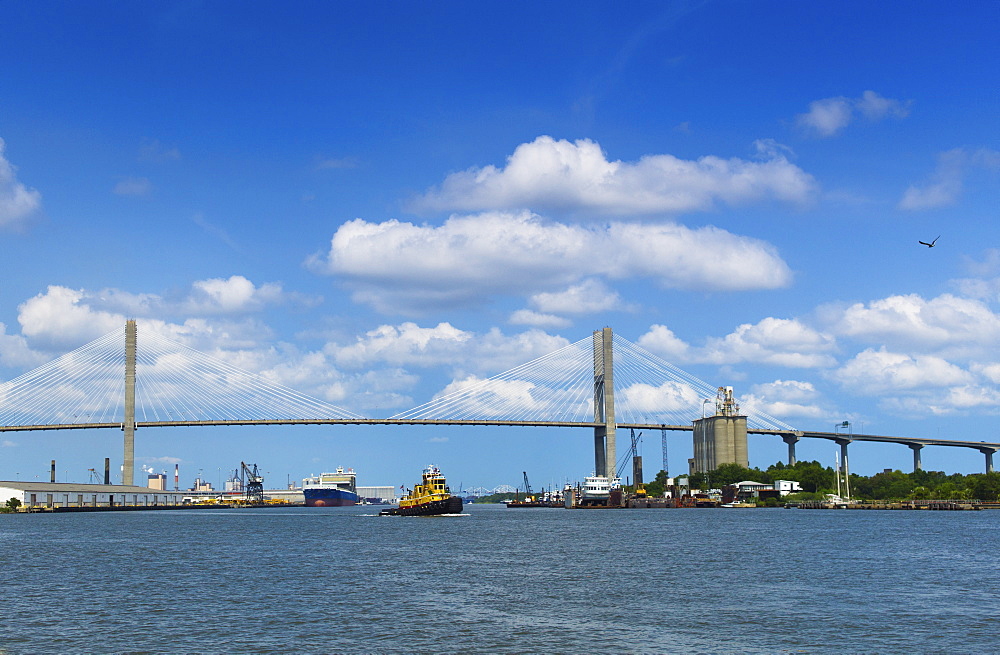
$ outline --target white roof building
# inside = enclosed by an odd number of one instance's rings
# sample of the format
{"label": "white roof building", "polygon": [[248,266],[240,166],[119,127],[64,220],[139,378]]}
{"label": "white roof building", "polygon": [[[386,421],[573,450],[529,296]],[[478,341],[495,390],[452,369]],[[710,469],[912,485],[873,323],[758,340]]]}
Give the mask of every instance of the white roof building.
{"label": "white roof building", "polygon": [[44,482],[0,481],[0,506],[12,498],[18,500],[24,508],[50,509],[71,508],[149,507],[176,505],[182,504],[183,492],[167,491],[138,486],[71,483]]}

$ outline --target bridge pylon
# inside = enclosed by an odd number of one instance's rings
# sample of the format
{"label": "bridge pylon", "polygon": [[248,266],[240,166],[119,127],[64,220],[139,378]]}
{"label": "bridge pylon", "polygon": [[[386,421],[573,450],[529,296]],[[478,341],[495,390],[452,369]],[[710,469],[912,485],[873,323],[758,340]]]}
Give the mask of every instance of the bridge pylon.
{"label": "bridge pylon", "polygon": [[135,388],[137,331],[135,319],[128,319],[125,327],[126,343],[124,405],[124,413],[122,427],[124,434],[124,449],[122,475],[122,485],[134,485],[134,442],[135,420]]}
{"label": "bridge pylon", "polygon": [[595,450],[595,474],[614,478],[617,459],[616,450],[614,399],[614,390],[612,330],[609,326],[593,333],[594,371],[594,422],[604,424],[594,428]]}

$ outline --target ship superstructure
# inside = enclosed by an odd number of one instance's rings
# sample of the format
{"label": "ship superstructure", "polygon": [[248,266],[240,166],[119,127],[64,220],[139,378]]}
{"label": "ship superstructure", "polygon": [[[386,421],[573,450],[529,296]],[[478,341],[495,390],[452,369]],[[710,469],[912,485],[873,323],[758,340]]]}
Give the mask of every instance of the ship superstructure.
{"label": "ship superstructure", "polygon": [[452,496],[442,473],[436,466],[430,465],[423,470],[421,482],[414,486],[413,490],[401,498],[397,508],[382,510],[379,514],[386,515],[427,515],[456,514],[461,513],[463,506],[462,498],[456,496]]}

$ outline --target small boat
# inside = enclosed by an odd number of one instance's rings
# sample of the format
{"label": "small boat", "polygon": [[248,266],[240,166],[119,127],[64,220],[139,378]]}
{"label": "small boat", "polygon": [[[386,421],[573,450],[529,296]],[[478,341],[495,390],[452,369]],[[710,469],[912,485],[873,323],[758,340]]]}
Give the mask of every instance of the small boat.
{"label": "small boat", "polygon": [[386,516],[396,515],[409,516],[420,516],[454,514],[462,513],[463,503],[461,497],[451,495],[444,477],[438,468],[432,464],[423,470],[421,483],[415,486],[412,492],[405,495],[400,499],[398,507],[381,510],[379,515]]}

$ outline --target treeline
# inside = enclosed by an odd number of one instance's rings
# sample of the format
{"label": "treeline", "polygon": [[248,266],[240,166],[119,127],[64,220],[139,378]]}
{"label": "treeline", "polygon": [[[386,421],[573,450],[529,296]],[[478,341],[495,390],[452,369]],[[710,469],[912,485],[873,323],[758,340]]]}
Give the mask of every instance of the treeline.
{"label": "treeline", "polygon": [[[851,498],[877,500],[932,499],[974,499],[993,502],[1000,499],[1000,472],[964,475],[958,473],[948,474],[938,471],[916,471],[908,474],[895,470],[868,476],[850,474]],[[779,462],[763,470],[743,467],[735,464],[725,464],[715,470],[690,476],[690,487],[703,489],[716,488],[744,481],[753,481],[770,484],[779,479],[797,481],[805,492],[818,494],[837,493],[836,471],[831,467],[825,467],[815,460],[789,466]],[[654,482],[646,486],[651,495],[661,493],[667,476],[661,471]]]}
{"label": "treeline", "polygon": [[508,493],[499,493],[478,497],[472,502],[477,503],[500,503],[517,498],[523,498],[524,494],[519,494],[512,492]]}

